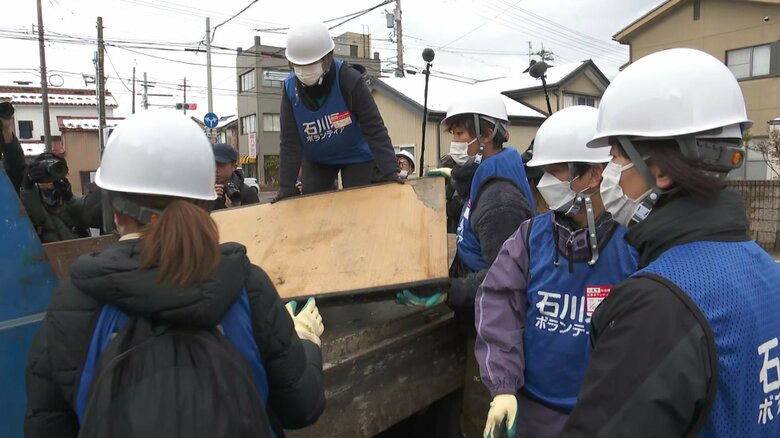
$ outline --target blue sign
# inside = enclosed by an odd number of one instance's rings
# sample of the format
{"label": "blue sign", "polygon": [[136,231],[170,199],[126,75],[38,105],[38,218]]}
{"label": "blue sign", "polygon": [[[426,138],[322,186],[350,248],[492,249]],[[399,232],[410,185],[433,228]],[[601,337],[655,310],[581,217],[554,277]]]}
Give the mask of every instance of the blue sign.
{"label": "blue sign", "polygon": [[216,114],[209,112],[204,117],[204,123],[207,128],[214,128],[218,125],[219,119]]}

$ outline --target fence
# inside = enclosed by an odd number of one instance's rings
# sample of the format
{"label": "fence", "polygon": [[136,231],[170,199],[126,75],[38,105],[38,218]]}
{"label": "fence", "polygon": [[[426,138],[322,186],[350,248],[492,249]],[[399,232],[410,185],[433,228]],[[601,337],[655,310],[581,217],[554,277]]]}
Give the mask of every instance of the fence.
{"label": "fence", "polygon": [[780,252],[780,180],[772,181],[729,181],[729,187],[742,193],[744,197],[746,212],[750,222],[750,235],[764,248],[768,251],[774,253]]}

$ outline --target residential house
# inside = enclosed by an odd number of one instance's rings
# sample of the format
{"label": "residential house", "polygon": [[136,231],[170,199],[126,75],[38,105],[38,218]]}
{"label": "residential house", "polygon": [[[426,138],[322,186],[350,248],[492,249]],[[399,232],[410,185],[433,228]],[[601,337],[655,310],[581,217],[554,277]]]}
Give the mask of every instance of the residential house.
{"label": "residential house", "polygon": [[[87,185],[94,180],[94,175],[100,164],[101,154],[99,140],[99,121],[98,117],[57,116],[56,121],[61,137],[62,153],[68,163],[69,171],[69,179],[74,194],[85,194]],[[110,137],[110,133],[123,118],[119,117],[106,117],[107,138]]]}
{"label": "residential house", "polygon": [[[262,45],[259,36],[255,36],[254,45],[245,51],[239,48],[236,60],[237,69],[236,74],[238,94],[238,123],[239,131],[237,144],[242,165],[247,176],[257,177],[261,184],[273,184],[278,181],[278,172],[280,132],[280,109],[283,80],[290,74],[290,67],[284,55],[285,48],[281,47]],[[336,44],[334,51],[335,57],[352,64],[360,64],[366,68],[368,77],[379,77],[381,65],[377,53],[372,59],[370,36],[353,33],[346,33],[333,38]],[[256,156],[250,155],[249,146],[250,135],[254,136],[256,147]]]}
{"label": "residential house", "polygon": [[[770,121],[780,117],[780,0],[668,0],[617,32],[612,39],[630,46],[630,63],[648,54],[665,49],[683,47],[698,49],[709,53],[726,64],[738,79],[746,102],[749,117],[754,123],[751,132],[753,141],[760,141],[767,138]],[[742,168],[732,172],[731,179],[767,180],[770,174],[761,154],[748,149],[747,160]]]}
{"label": "residential house", "polygon": [[[40,142],[44,140],[44,131],[41,87],[11,85],[0,85],[0,101],[10,101],[15,107],[14,123],[18,138],[23,142]],[[63,116],[78,117],[98,117],[98,102],[95,89],[67,88],[49,87],[48,92],[52,146],[53,152],[63,153],[60,126],[56,118]],[[107,118],[113,116],[113,110],[118,106],[116,101],[109,91],[106,91],[106,112]]]}
{"label": "residential house", "polygon": [[[441,123],[452,99],[465,95],[485,92],[500,93],[504,95],[509,117],[509,145],[521,151],[525,151],[534,137],[538,128],[548,115],[541,79],[536,79],[527,74],[515,74],[504,78],[478,82],[468,82],[433,76],[429,78],[428,113],[426,132],[424,168],[436,167],[440,157],[449,152],[450,136],[442,131]],[[372,82],[372,91],[396,149],[408,150],[413,153],[419,163],[422,153],[421,149],[425,78],[420,74],[397,78],[380,78]],[[572,105],[587,105],[598,107],[600,99],[609,82],[591,60],[581,62],[550,67],[546,74],[548,94],[553,112]]]}
{"label": "residential house", "polygon": [[[548,68],[545,78],[550,106],[553,112],[574,105],[586,105],[598,108],[601,97],[609,84],[609,81],[591,59],[580,62],[568,63]],[[515,100],[525,103],[541,112],[548,114],[548,109],[542,82],[526,73],[479,83],[481,87],[488,87],[499,91]]]}

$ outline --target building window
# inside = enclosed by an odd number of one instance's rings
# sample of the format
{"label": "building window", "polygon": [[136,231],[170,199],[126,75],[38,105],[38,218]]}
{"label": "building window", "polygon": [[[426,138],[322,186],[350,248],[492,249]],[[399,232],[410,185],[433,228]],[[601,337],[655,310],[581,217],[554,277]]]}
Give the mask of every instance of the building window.
{"label": "building window", "polygon": [[254,89],[255,87],[255,70],[251,70],[241,75],[240,76],[240,91],[242,92]]}
{"label": "building window", "polygon": [[599,98],[591,96],[580,95],[572,94],[564,94],[564,108],[567,107],[579,105],[592,106],[590,107],[598,108],[599,102]]}
{"label": "building window", "polygon": [[726,51],[726,64],[738,80],[739,79],[769,75],[770,71],[771,45],[767,44],[764,45]]}
{"label": "building window", "polygon": [[263,69],[262,74],[262,87],[273,88],[281,88],[284,81],[289,74],[289,71],[277,69]]}
{"label": "building window", "polygon": [[280,114],[263,114],[263,126],[265,132],[280,132]]}
{"label": "building window", "polygon": [[252,113],[252,115],[241,117],[240,122],[241,120],[241,134],[247,134],[256,132],[256,115]]}
{"label": "building window", "polygon": [[351,45],[349,46],[350,50],[350,57],[358,57],[358,46],[356,45]]}
{"label": "building window", "polygon": [[19,139],[31,139],[33,136],[33,121],[25,121],[21,120],[18,121],[19,131]]}

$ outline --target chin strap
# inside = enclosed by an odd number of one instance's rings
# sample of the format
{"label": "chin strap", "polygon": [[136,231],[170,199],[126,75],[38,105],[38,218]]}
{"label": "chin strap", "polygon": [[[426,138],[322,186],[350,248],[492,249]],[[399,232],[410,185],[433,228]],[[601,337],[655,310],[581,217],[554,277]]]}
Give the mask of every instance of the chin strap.
{"label": "chin strap", "polygon": [[646,219],[653,209],[661,195],[671,192],[665,192],[658,188],[655,182],[655,178],[652,174],[643,157],[639,153],[628,138],[624,136],[618,137],[619,142],[629,158],[645,180],[646,184],[650,187],[650,193],[640,202],[632,216],[632,220],[638,223]]}
{"label": "chin strap", "polygon": [[591,248],[591,258],[588,263],[591,266],[595,265],[599,257],[599,246],[597,238],[597,231],[592,200],[590,195],[584,194],[580,195],[586,207],[589,239]]}

